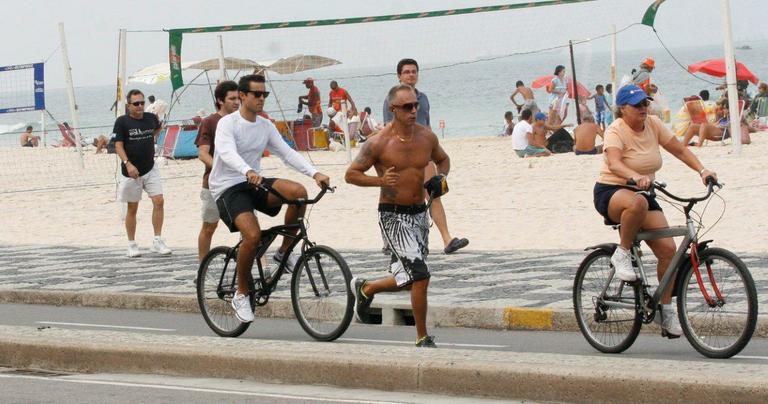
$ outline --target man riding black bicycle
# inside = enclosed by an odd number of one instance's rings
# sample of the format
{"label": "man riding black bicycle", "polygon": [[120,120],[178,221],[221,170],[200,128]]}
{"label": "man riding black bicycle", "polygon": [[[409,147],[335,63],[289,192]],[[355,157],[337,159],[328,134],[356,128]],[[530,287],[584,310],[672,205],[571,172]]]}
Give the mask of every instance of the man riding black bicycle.
{"label": "man riding black bicycle", "polygon": [[[281,211],[282,201],[258,185],[267,185],[288,199],[307,198],[307,190],[300,184],[289,180],[262,177],[260,163],[265,149],[281,158],[285,164],[304,174],[313,178],[320,187],[329,187],[330,178],[319,172],[299,154],[288,146],[272,123],[261,116],[265,100],[270,93],[266,91],[264,75],[245,75],[238,82],[238,93],[241,103],[239,110],[222,118],[217,126],[213,164],[209,179],[209,186],[218,208],[221,219],[232,232],[240,231],[242,240],[237,257],[237,292],[232,300],[232,306],[239,321],[250,322],[255,318],[248,297],[249,279],[255,256],[261,237],[261,230],[254,209],[273,217]],[[285,215],[285,224],[295,224],[304,214],[305,206],[289,205]],[[273,259],[279,263],[283,261],[283,256],[291,243],[291,237],[286,237]],[[289,269],[293,269],[297,260],[292,254],[285,259]]]}

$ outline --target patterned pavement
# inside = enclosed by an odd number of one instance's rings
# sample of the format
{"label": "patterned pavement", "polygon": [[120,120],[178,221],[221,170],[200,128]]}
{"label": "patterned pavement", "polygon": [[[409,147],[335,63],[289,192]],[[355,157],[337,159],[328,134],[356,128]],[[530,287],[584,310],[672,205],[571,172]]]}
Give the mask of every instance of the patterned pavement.
{"label": "patterned pavement", "polygon": [[[196,251],[190,249],[176,250],[171,256],[160,256],[144,250],[141,258],[127,259],[123,248],[66,247],[60,246],[0,246],[0,289],[39,289],[77,291],[87,291],[93,293],[154,293],[195,295],[193,282],[197,269]],[[563,251],[545,250],[479,251],[463,250],[453,255],[434,254],[429,257],[429,265],[432,272],[429,293],[430,304],[445,306],[488,307],[543,307],[569,310],[572,306],[572,283],[577,267],[587,252],[576,250]],[[355,276],[374,278],[383,276],[389,258],[378,251],[358,251],[340,251]],[[742,258],[750,269],[757,286],[761,314],[768,314],[768,257],[743,253]],[[376,298],[395,303],[411,303],[406,291]],[[285,276],[274,297],[287,297],[287,278]],[[650,254],[645,254],[647,267],[653,268],[649,258]]]}

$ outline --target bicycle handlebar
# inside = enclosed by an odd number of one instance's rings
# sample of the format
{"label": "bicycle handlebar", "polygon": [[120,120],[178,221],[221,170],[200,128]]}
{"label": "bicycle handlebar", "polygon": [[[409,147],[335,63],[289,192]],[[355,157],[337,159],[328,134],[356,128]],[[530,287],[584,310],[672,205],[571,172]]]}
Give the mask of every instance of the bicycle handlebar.
{"label": "bicycle handlebar", "polygon": [[[722,188],[723,184],[718,182],[713,176],[709,176],[706,178],[707,186],[707,193],[704,197],[685,198],[679,197],[666,190],[667,183],[657,181],[653,181],[650,187],[650,192],[653,194],[655,190],[661,191],[666,196],[679,202],[694,204],[708,199],[712,194],[714,190],[714,187]],[[627,180],[627,185],[636,186],[637,184],[633,179]]]}
{"label": "bicycle handlebar", "polygon": [[327,192],[334,193],[337,187],[329,187],[325,186],[321,188],[320,192],[312,199],[303,199],[303,198],[292,200],[288,199],[268,184],[259,184],[254,187],[260,188],[276,196],[280,199],[283,204],[296,205],[305,205],[314,204],[318,202]]}

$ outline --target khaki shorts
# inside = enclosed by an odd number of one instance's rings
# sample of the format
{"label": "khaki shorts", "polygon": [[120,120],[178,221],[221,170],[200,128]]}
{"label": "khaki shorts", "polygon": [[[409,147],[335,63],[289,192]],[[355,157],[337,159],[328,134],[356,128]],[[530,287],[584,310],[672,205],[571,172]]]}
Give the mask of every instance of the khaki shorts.
{"label": "khaki shorts", "polygon": [[159,170],[155,165],[150,172],[136,179],[122,176],[118,185],[117,200],[121,202],[130,202],[134,203],[141,201],[142,190],[146,192],[151,197],[163,194],[162,186],[162,182]]}
{"label": "khaki shorts", "polygon": [[205,188],[202,188],[200,194],[200,198],[202,202],[201,209],[201,218],[203,222],[211,224],[216,224],[219,220],[219,212],[215,201],[210,190]]}

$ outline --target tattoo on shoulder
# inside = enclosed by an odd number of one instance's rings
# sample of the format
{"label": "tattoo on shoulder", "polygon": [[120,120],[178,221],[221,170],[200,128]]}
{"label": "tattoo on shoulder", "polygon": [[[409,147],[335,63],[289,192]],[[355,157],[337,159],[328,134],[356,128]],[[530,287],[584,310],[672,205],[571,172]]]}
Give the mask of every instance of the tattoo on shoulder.
{"label": "tattoo on shoulder", "polygon": [[371,143],[366,142],[363,146],[355,159],[355,162],[362,165],[367,166],[373,165],[374,161],[373,151],[371,149]]}

